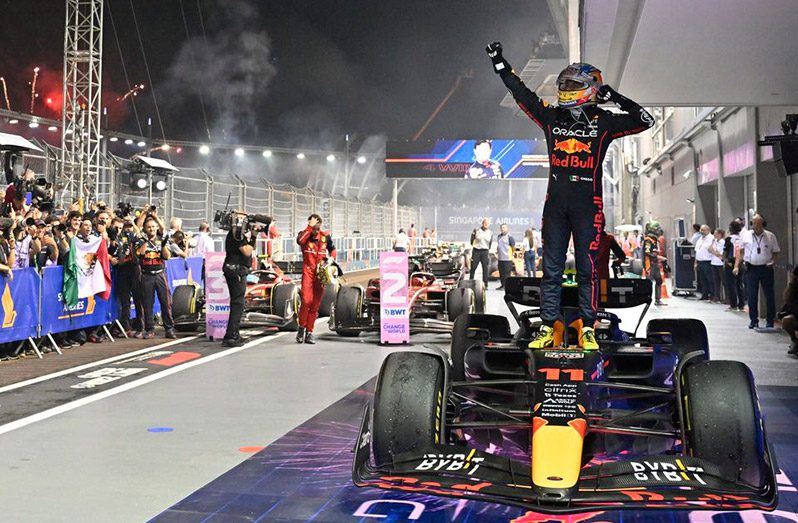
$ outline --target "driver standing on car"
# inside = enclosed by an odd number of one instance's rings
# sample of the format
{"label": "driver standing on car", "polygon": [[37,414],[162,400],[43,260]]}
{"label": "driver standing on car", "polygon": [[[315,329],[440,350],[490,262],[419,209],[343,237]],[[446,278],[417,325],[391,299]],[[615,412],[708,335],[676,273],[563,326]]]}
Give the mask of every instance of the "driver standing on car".
{"label": "driver standing on car", "polygon": [[[550,174],[543,214],[543,280],[541,286],[541,329],[534,335],[529,347],[535,349],[547,348],[560,343],[565,330],[560,311],[562,277],[569,239],[573,233],[576,259],[580,318],[576,325],[580,348],[598,350],[594,329],[599,294],[596,259],[601,238],[603,218],[602,163],[612,139],[641,132],[653,126],[654,120],[650,114],[634,102],[624,97],[602,82],[601,71],[587,63],[574,63],[565,68],[558,76],[558,107],[550,106],[524,85],[503,57],[501,44],[495,41],[486,48],[494,67],[520,107],[545,133],[550,161]],[[597,103],[615,102],[626,114],[614,114],[597,107]]]}
{"label": "driver standing on car", "polygon": [[297,343],[315,344],[313,330],[323,295],[324,285],[318,275],[317,271],[319,264],[328,259],[336,260],[336,251],[330,233],[321,229],[322,218],[316,213],[309,215],[307,227],[298,234],[297,242],[302,249],[303,257],[301,288],[301,304],[299,314],[299,327],[296,338]]}
{"label": "driver standing on car", "polygon": [[[246,277],[252,266],[252,254],[255,248],[257,233],[250,230],[244,230],[238,227],[232,227],[227,234],[225,241],[225,250],[226,254],[223,266],[223,273],[229,290],[230,300],[230,312],[226,330],[222,343],[223,347],[239,347],[244,344],[244,340],[241,336],[239,331],[241,319],[245,305]],[[239,216],[233,216],[234,221]]]}

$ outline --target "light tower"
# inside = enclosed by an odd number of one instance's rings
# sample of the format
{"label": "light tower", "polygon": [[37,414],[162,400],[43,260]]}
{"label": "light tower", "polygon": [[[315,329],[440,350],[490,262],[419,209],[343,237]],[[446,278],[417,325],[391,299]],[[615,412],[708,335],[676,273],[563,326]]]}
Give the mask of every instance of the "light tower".
{"label": "light tower", "polygon": [[66,18],[64,42],[64,64],[61,155],[61,169],[57,172],[56,186],[61,188],[63,195],[69,194],[73,198],[84,198],[96,190],[96,181],[100,170],[101,150],[100,145],[103,26],[103,0],[66,0]]}

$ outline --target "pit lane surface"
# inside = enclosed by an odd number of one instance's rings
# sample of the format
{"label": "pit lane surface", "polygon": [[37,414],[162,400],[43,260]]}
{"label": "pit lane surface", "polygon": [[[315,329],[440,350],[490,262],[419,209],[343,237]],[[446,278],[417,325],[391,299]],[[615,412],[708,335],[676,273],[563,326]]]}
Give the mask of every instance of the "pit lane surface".
{"label": "pit lane surface", "polygon": [[[244,349],[220,357],[222,350],[181,362],[163,372],[107,386],[124,389],[93,402],[0,434],[3,462],[0,477],[0,504],[4,520],[13,521],[210,521],[367,521],[390,512],[389,521],[456,521],[691,521],[740,522],[797,521],[798,496],[791,482],[798,479],[798,452],[793,434],[798,418],[798,390],[792,384],[798,362],[785,355],[787,340],[780,334],[758,334],[746,329],[746,316],[723,312],[723,307],[671,298],[669,307],[652,311],[650,317],[698,317],[708,323],[712,358],[740,359],[752,366],[758,383],[769,435],[784,473],[780,478],[782,496],[778,512],[766,515],[751,512],[734,514],[640,512],[591,514],[567,517],[537,516],[512,507],[353,488],[349,479],[353,444],[364,405],[374,386],[370,381],[390,350],[373,344],[374,336],[350,340],[336,337],[320,325],[320,344],[297,346],[290,335],[261,338]],[[77,378],[86,371],[79,371],[65,380],[45,381],[24,400],[44,411],[52,407],[53,397],[63,398],[64,389],[96,378]],[[203,352],[208,342],[196,340],[177,345],[173,353]],[[448,336],[414,336],[414,344],[448,344]],[[165,355],[118,365],[126,369],[148,366]],[[489,290],[489,309],[501,311],[499,293]],[[632,311],[625,311],[624,327],[634,326]],[[0,413],[7,393],[1,392]],[[195,362],[217,355],[201,365]]]}

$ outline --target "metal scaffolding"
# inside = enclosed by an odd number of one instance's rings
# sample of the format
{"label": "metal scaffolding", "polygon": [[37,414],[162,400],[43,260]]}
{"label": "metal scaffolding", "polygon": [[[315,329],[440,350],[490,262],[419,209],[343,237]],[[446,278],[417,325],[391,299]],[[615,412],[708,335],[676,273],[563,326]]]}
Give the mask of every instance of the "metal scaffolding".
{"label": "metal scaffolding", "polygon": [[96,192],[96,185],[101,167],[101,94],[102,84],[103,0],[66,0],[66,20],[64,38],[64,68],[62,118],[61,168],[57,170],[56,186],[70,198],[85,197]]}

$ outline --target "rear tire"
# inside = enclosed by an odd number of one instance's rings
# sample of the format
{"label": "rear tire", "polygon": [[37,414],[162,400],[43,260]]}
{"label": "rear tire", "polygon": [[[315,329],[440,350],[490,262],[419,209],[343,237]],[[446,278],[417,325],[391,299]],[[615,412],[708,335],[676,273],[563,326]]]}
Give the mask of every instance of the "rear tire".
{"label": "rear tire", "polygon": [[446,295],[446,308],[449,321],[455,321],[460,315],[472,312],[474,308],[474,291],[468,288],[455,288],[448,291]]}
{"label": "rear tire", "polygon": [[319,317],[329,317],[331,313],[333,305],[335,302],[338,286],[336,283],[329,283],[324,286],[323,294],[319,309]]}
{"label": "rear tire", "polygon": [[509,322],[506,317],[498,315],[472,314],[463,314],[455,320],[453,329],[450,354],[452,365],[452,381],[465,381],[465,357],[469,348],[480,342],[468,337],[468,329],[473,328],[487,329],[490,333],[490,339],[497,339],[502,338],[508,340],[512,338]]}
{"label": "rear tire", "polygon": [[707,331],[704,323],[699,320],[690,318],[683,318],[675,319],[669,318],[667,319],[653,319],[649,321],[646,331],[648,340],[653,341],[664,336],[658,333],[670,333],[671,345],[671,350],[681,362],[688,353],[700,351],[704,352],[703,360],[709,360],[709,348]]}
{"label": "rear tire", "polygon": [[704,361],[687,367],[681,375],[681,399],[684,416],[686,438],[684,454],[704,458],[720,467],[724,478],[731,481],[740,481],[757,488],[764,486],[771,471],[763,458],[766,450],[763,426],[751,370],[742,363],[733,361]]}
{"label": "rear tire", "polygon": [[293,309],[293,318],[286,326],[281,328],[281,330],[288,331],[298,331],[298,318],[300,302],[298,287],[293,283],[282,283],[274,286],[271,291],[272,314],[285,318],[287,306],[290,304]]}
{"label": "rear tire", "polygon": [[468,288],[473,291],[474,295],[475,312],[482,315],[485,311],[486,303],[485,282],[481,280],[474,280],[468,279],[466,280],[461,280],[458,284],[458,288]]}
{"label": "rear tire", "polygon": [[199,326],[200,310],[201,306],[199,302],[201,290],[197,284],[190,284],[188,285],[180,285],[176,287],[172,295],[172,316],[175,322],[175,330],[182,332],[195,332]]}
{"label": "rear tire", "polygon": [[375,393],[372,420],[372,448],[377,466],[391,464],[394,456],[407,452],[414,451],[420,454],[431,449],[434,444],[442,443],[442,420],[444,404],[445,369],[442,359],[432,354],[416,352],[400,352],[390,354],[384,362],[380,371]]}
{"label": "rear tire", "polygon": [[338,291],[335,298],[334,315],[335,313],[335,330],[340,336],[347,337],[355,337],[359,336],[359,331],[346,329],[355,325],[360,317],[362,303],[363,289],[357,286],[341,286]]}

